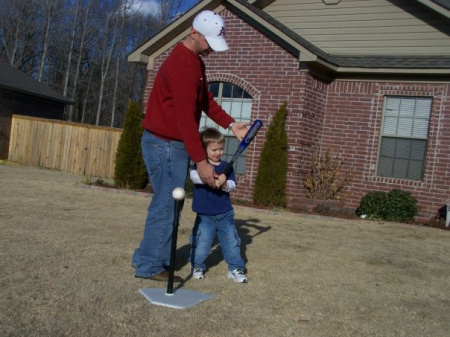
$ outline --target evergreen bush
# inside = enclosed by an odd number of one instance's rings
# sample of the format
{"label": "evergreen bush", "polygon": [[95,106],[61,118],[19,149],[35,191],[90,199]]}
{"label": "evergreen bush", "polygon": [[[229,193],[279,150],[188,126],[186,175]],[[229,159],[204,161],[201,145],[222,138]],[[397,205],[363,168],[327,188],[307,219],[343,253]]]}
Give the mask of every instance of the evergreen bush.
{"label": "evergreen bush", "polygon": [[123,131],[120,139],[118,145],[116,156],[114,183],[120,188],[137,189],[144,188],[147,181],[147,175],[142,155],[141,144],[141,139],[143,131],[142,123],[142,115],[140,106],[135,101],[130,101],[128,109],[125,117]]}
{"label": "evergreen bush", "polygon": [[287,153],[288,141],[285,129],[285,121],[287,113],[287,103],[285,102],[280,108],[269,125],[266,136],[266,140],[262,148],[260,160],[257,175],[255,182],[255,186],[253,198],[254,203],[267,206],[286,207],[286,183],[287,161]]}
{"label": "evergreen bush", "polygon": [[411,193],[401,189],[393,189],[388,192],[388,208],[389,212],[385,215],[385,220],[392,221],[410,222],[417,215],[419,210],[417,206],[417,198],[413,197]]}
{"label": "evergreen bush", "polygon": [[388,202],[387,193],[383,191],[371,191],[366,194],[361,200],[359,208],[357,210],[357,215],[373,219],[384,219],[387,212]]}
{"label": "evergreen bush", "polygon": [[417,199],[410,194],[412,193],[399,189],[393,189],[387,193],[380,191],[373,191],[366,194],[361,200],[360,206],[357,210],[358,215],[364,215],[369,218],[390,221],[410,222],[418,214]]}

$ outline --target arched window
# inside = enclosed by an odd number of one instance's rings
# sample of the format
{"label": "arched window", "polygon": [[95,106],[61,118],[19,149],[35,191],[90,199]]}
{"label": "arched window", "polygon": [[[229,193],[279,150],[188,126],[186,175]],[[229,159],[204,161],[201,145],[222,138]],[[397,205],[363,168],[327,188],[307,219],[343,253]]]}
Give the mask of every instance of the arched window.
{"label": "arched window", "polygon": [[[211,82],[209,85],[209,89],[213,95],[217,103],[221,105],[223,109],[237,121],[240,122],[246,122],[251,120],[252,98],[246,91],[239,87],[230,83],[220,82]],[[225,148],[223,160],[230,161],[238,146],[239,142],[230,130],[221,128],[203,113],[200,123],[200,131],[207,127],[217,127],[225,136]],[[244,174],[246,162],[247,150],[245,150],[236,161],[234,167],[236,174]]]}

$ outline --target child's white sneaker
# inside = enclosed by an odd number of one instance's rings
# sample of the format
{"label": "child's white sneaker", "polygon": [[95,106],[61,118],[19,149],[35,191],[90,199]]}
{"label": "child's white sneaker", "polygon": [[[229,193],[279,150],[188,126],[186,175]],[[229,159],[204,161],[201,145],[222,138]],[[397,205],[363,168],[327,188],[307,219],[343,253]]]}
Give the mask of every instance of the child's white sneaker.
{"label": "child's white sneaker", "polygon": [[235,282],[240,283],[247,283],[248,281],[248,280],[244,273],[241,269],[236,269],[232,271],[228,271],[227,276],[229,279],[233,279]]}
{"label": "child's white sneaker", "polygon": [[192,273],[192,277],[196,279],[203,279],[205,278],[202,268],[198,267],[194,267]]}

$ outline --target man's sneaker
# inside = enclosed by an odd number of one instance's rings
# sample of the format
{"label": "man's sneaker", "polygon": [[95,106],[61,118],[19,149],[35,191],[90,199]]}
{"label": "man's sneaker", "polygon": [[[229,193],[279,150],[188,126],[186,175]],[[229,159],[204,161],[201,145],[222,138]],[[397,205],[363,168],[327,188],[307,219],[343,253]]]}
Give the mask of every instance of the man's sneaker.
{"label": "man's sneaker", "polygon": [[203,279],[205,278],[202,268],[198,267],[194,267],[193,269],[192,276],[193,278],[198,279]]}
{"label": "man's sneaker", "polygon": [[239,269],[236,269],[232,271],[228,271],[227,276],[229,279],[233,279],[235,282],[240,283],[247,283],[248,280],[243,271]]}

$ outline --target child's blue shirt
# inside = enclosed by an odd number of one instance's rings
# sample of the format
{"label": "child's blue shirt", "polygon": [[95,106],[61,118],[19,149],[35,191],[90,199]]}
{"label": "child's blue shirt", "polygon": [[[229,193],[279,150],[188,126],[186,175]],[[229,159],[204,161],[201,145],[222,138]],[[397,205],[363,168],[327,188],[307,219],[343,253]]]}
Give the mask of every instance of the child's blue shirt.
{"label": "child's blue shirt", "polygon": [[[229,193],[224,191],[220,188],[212,188],[205,184],[195,184],[193,188],[193,197],[192,210],[198,214],[211,215],[217,215],[225,213],[233,209]],[[227,165],[228,163],[222,160],[219,166],[213,166],[217,174],[221,174]],[[233,168],[232,168],[227,176],[227,180],[231,180],[235,182],[235,174]],[[196,170],[196,165],[194,164],[192,169]]]}

